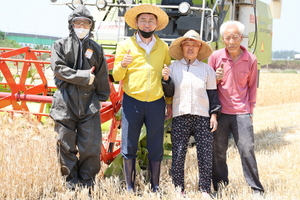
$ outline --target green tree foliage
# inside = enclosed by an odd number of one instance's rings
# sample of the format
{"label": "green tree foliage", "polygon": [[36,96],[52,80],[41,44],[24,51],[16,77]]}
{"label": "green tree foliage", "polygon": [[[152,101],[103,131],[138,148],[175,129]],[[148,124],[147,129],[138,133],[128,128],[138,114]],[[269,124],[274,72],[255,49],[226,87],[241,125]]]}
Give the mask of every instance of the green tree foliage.
{"label": "green tree foliage", "polygon": [[274,51],[273,54],[273,59],[284,59],[282,60],[290,59],[294,59],[294,55],[297,54],[298,54],[300,53],[293,50],[281,50],[279,51]]}
{"label": "green tree foliage", "polygon": [[5,34],[4,33],[0,31],[0,40],[4,40],[5,38]]}
{"label": "green tree foliage", "polygon": [[[40,50],[50,50],[48,47],[40,44],[36,45],[35,45],[33,49]],[[44,60],[46,60],[50,58],[50,54],[44,53],[46,54],[42,54],[39,59]]]}
{"label": "green tree foliage", "polygon": [[41,50],[48,50],[50,49],[46,46],[39,44],[38,44],[34,46],[34,49]]}
{"label": "green tree foliage", "polygon": [[15,40],[7,39],[5,35],[5,33],[0,31],[0,47],[4,47],[15,48],[19,48],[22,46],[18,44]]}

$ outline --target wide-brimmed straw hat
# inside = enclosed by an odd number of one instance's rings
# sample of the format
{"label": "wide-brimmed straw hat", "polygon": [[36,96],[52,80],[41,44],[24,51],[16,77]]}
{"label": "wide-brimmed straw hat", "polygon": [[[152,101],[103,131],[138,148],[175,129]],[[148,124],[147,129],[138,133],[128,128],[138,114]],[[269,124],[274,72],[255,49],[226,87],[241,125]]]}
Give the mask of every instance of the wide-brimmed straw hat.
{"label": "wide-brimmed straw hat", "polygon": [[202,61],[206,59],[211,55],[213,51],[209,45],[204,41],[203,42],[200,38],[200,36],[196,31],[192,30],[190,30],[184,34],[183,37],[178,38],[172,42],[172,43],[169,48],[169,52],[171,56],[172,57],[177,60],[181,60],[183,57],[183,53],[181,45],[184,40],[188,39],[192,39],[201,43],[201,47],[198,54],[197,59],[200,61]]}
{"label": "wide-brimmed straw hat", "polygon": [[124,16],[126,22],[130,27],[134,29],[138,29],[138,27],[136,25],[136,17],[140,14],[145,13],[149,13],[153,14],[157,16],[157,20],[158,26],[156,29],[156,31],[158,31],[164,29],[167,25],[169,21],[169,18],[167,14],[160,8],[154,5],[148,4],[142,4],[144,5],[135,6],[127,11]]}

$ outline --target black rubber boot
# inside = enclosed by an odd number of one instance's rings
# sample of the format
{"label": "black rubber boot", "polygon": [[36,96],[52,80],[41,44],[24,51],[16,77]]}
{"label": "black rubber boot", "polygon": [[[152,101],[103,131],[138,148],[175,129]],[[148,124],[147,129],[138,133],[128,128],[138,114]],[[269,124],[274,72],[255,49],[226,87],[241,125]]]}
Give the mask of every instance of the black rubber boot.
{"label": "black rubber boot", "polygon": [[130,192],[134,192],[135,179],[136,173],[136,159],[123,159],[124,165],[124,171],[126,183],[127,191]]}
{"label": "black rubber boot", "polygon": [[149,161],[149,173],[151,188],[152,192],[158,192],[159,190],[159,186],[160,170],[160,166],[161,162]]}

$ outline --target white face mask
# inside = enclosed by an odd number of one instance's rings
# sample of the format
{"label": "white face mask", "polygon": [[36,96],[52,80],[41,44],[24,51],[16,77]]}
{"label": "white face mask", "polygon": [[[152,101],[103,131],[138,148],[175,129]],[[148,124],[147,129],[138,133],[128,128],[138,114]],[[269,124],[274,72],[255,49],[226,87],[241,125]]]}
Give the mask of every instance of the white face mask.
{"label": "white face mask", "polygon": [[89,33],[90,29],[80,28],[74,28],[75,33],[79,39],[82,39]]}

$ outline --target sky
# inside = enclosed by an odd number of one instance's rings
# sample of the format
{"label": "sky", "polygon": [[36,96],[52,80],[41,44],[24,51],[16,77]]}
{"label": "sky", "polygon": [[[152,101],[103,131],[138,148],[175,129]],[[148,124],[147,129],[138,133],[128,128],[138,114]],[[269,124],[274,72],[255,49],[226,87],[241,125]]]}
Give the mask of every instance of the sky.
{"label": "sky", "polygon": [[[67,5],[51,5],[49,0],[0,0],[0,31],[4,32],[25,33],[40,35],[63,37],[67,36],[69,32],[67,20],[69,15],[72,11]],[[300,32],[299,17],[296,16],[299,12],[300,4],[300,0],[282,0],[282,4],[281,19],[273,19],[273,38],[272,49],[273,51],[284,50],[294,50],[300,53]],[[93,6],[87,6],[91,13],[95,13],[100,12]],[[270,0],[261,0],[261,1],[269,4]]]}

